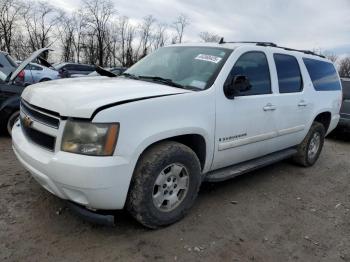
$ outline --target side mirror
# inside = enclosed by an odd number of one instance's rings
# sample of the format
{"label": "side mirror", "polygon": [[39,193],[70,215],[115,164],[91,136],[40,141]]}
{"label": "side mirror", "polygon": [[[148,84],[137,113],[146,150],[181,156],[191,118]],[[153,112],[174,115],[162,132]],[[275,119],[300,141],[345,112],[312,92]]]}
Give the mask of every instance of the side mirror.
{"label": "side mirror", "polygon": [[224,87],[224,92],[227,98],[231,99],[235,99],[234,98],[237,94],[251,90],[251,86],[252,87],[249,80],[247,76],[241,75],[237,75],[228,80]]}

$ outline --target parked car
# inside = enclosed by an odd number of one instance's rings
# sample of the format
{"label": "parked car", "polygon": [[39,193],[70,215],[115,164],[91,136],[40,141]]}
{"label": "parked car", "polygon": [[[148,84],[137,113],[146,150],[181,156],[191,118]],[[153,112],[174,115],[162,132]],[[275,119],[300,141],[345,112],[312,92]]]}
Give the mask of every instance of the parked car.
{"label": "parked car", "polygon": [[20,111],[20,97],[22,93],[26,86],[24,82],[25,76],[27,70],[24,70],[30,62],[34,60],[42,53],[47,51],[48,49],[44,48],[35,52],[25,61],[18,66],[16,66],[16,69],[10,77],[0,71],[0,129],[6,132],[11,136],[11,131],[14,124],[17,119],[18,119]]}
{"label": "parked car", "polygon": [[18,119],[19,113],[20,96],[25,86],[17,83],[10,84],[5,82],[7,77],[4,73],[0,72],[0,127],[1,131],[11,133],[12,127],[15,121]]}
{"label": "parked car", "polygon": [[83,75],[87,75],[92,72],[95,71],[95,66],[91,65],[82,64],[72,63],[57,63],[59,64],[54,64],[55,69],[59,71],[62,76],[66,77],[70,77],[73,75],[78,74]]}
{"label": "parked car", "polygon": [[0,70],[3,74],[8,75],[16,69],[18,65],[15,61],[8,53],[1,51],[0,52]]}
{"label": "parked car", "polygon": [[96,220],[103,216],[90,210],[112,210],[126,208],[137,221],[150,228],[157,228],[171,224],[182,218],[194,203],[202,181],[223,181],[263,166],[291,157],[299,164],[305,167],[314,165],[321,153],[325,136],[337,126],[342,97],[340,79],[332,62],[309,51],[294,50],[269,43],[226,43],[222,41],[218,44],[183,44],[161,48],[144,58],[118,77],[103,78],[95,77],[58,80],[28,87],[22,94],[20,122],[16,123],[12,131],[14,152],[22,164],[43,187],[60,198],[79,204],[78,209]]}
{"label": "parked car", "polygon": [[340,115],[339,128],[337,129],[341,129],[345,131],[350,132],[350,78],[342,78],[343,96],[343,101],[342,106],[340,111]]}
{"label": "parked car", "polygon": [[60,73],[56,70],[54,70],[45,66],[40,65],[35,63],[30,63],[24,69],[21,77],[22,77],[25,84],[26,85],[34,84],[35,83],[53,80],[61,78],[61,77]]}
{"label": "parked car", "polygon": [[[124,67],[114,67],[112,68],[104,68],[104,70],[106,70],[112,73],[116,76],[118,76],[120,75],[128,69]],[[81,74],[75,74],[71,75],[71,78],[83,77],[92,76],[100,76],[100,75],[97,71],[93,71],[87,75]]]}

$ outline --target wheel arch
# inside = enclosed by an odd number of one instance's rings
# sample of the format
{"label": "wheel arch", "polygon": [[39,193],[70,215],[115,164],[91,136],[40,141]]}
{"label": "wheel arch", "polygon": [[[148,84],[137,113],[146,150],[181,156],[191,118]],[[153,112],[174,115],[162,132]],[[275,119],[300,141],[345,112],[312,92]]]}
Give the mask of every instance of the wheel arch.
{"label": "wheel arch", "polygon": [[145,146],[138,155],[138,157],[136,163],[140,160],[142,156],[148,149],[157,144],[166,141],[172,141],[180,143],[187,146],[195,153],[198,158],[200,162],[202,171],[207,167],[208,161],[208,144],[204,136],[200,134],[196,133],[188,133],[186,134],[176,135],[165,137],[162,138],[151,142],[152,143],[148,143],[146,147]]}
{"label": "wheel arch", "polygon": [[332,116],[331,112],[327,111],[322,112],[318,113],[314,119],[314,122],[318,122],[322,124],[324,127],[327,134],[328,129],[329,129],[332,117]]}

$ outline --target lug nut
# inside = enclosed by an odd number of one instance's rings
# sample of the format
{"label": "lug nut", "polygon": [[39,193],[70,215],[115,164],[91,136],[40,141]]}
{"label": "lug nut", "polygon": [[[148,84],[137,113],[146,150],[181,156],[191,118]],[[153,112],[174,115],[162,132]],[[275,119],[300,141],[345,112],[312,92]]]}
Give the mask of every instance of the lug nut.
{"label": "lug nut", "polygon": [[166,188],[168,186],[165,184],[163,184],[163,188]]}
{"label": "lug nut", "polygon": [[177,184],[174,184],[174,188],[178,187],[177,186]]}
{"label": "lug nut", "polygon": [[165,189],[164,194],[168,194],[168,191],[166,190]]}
{"label": "lug nut", "polygon": [[172,195],[173,191],[170,191],[170,195]]}
{"label": "lug nut", "polygon": [[169,183],[171,180],[170,176],[167,180]]}

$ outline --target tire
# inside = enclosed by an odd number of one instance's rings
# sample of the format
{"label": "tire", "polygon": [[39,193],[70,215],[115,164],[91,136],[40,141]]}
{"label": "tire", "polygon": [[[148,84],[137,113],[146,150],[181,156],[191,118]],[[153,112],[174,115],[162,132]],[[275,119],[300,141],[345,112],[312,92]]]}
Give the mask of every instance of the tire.
{"label": "tire", "polygon": [[201,182],[201,168],[200,163],[195,153],[189,147],[176,142],[166,141],[155,145],[145,151],[141,156],[136,166],[130,187],[126,207],[127,209],[134,218],[143,225],[153,229],[166,226],[174,223],[183,218],[188,211],[193,205],[198,194]]}
{"label": "tire", "polygon": [[44,78],[39,81],[40,82],[44,82],[52,80],[48,78]]}
{"label": "tire", "polygon": [[298,152],[293,158],[294,162],[302,166],[307,167],[313,166],[318,159],[324,145],[325,133],[326,132],[324,126],[318,122],[314,122],[311,127],[308,133],[301,144],[298,147]]}
{"label": "tire", "polygon": [[14,125],[18,118],[20,113],[19,111],[16,111],[12,113],[9,117],[6,123],[6,128],[7,132],[11,137],[12,129],[13,125]]}

